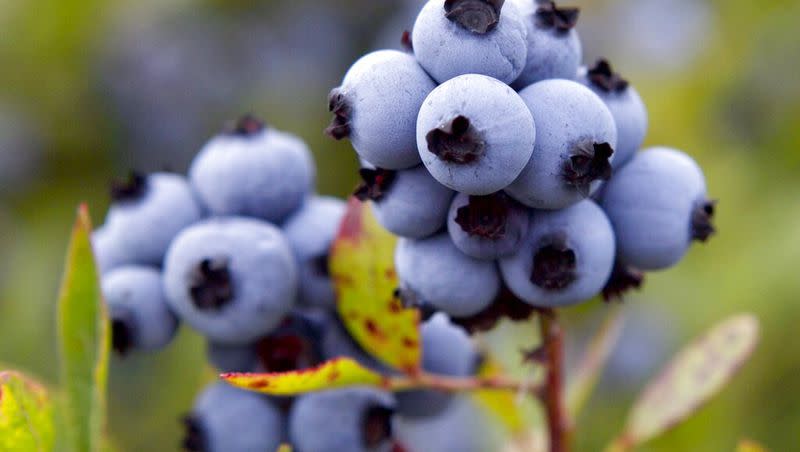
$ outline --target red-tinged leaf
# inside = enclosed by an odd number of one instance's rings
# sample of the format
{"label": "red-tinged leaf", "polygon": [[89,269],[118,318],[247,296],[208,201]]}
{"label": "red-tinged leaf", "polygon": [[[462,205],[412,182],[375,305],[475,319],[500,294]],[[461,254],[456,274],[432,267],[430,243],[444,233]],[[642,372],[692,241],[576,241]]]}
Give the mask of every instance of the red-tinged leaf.
{"label": "red-tinged leaf", "polygon": [[625,430],[608,449],[616,451],[629,450],[668,431],[695,413],[727,384],[751,355],[758,341],[759,327],[757,319],[751,315],[739,315],[723,322],[682,350],[662,372],[646,388],[632,409]]}
{"label": "red-tinged leaf", "polygon": [[386,386],[386,380],[383,376],[365,368],[350,358],[337,358],[316,367],[304,370],[280,373],[227,373],[220,376],[229,383],[241,388],[273,395],[294,395],[317,391],[355,386]]}
{"label": "red-tinged leaf", "polygon": [[404,308],[395,293],[399,283],[394,268],[395,237],[378,224],[373,214],[371,205],[352,198],[337,238],[332,248],[330,267],[337,293],[337,310],[350,335],[368,352],[387,365],[410,374],[419,372],[421,355],[419,333],[419,315],[416,310]]}

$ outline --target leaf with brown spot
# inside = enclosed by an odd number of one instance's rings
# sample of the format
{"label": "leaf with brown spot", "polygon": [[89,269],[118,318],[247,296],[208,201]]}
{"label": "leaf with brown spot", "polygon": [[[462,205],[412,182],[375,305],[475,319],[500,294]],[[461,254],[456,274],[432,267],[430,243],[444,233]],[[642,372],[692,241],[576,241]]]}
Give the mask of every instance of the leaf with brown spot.
{"label": "leaf with brown spot", "polygon": [[727,384],[751,355],[758,341],[759,333],[759,322],[754,316],[745,314],[733,317],[719,324],[681,351],[663,371],[646,388],[632,409],[625,430],[607,450],[629,450],[668,431],[695,413]]}
{"label": "leaf with brown spot", "polygon": [[379,225],[373,214],[371,205],[352,198],[331,252],[330,269],[337,293],[337,309],[342,320],[351,336],[369,353],[385,364],[408,373],[415,373],[420,369],[421,350],[419,346],[419,313],[414,309],[405,309],[395,293],[399,283],[394,268],[394,253],[396,238]]}
{"label": "leaf with brown spot", "polygon": [[349,358],[338,358],[309,369],[280,373],[230,373],[222,374],[221,377],[233,386],[268,394],[286,396],[331,389],[343,388],[353,386],[382,386],[386,379],[381,375],[363,367],[354,360]]}

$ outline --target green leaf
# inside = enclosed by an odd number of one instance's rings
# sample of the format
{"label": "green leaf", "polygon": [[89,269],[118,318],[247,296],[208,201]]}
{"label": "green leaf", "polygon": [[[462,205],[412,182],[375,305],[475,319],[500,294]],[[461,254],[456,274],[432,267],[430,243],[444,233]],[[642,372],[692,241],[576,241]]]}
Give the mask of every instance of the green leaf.
{"label": "green leaf", "polygon": [[54,444],[55,431],[52,405],[46,390],[43,386],[23,374],[12,371],[2,371],[0,375],[0,451],[52,451]]}
{"label": "green leaf", "polygon": [[354,386],[384,386],[389,382],[381,375],[363,367],[353,359],[347,358],[338,358],[309,369],[279,373],[231,373],[221,374],[222,378],[232,385],[241,388],[273,395],[296,395],[310,392]]}
{"label": "green leaf", "polygon": [[632,409],[625,430],[608,449],[616,451],[628,450],[664,433],[695,413],[727,384],[752,354],[758,341],[759,329],[758,319],[751,315],[740,315],[722,322],[680,352],[672,361],[646,388]]}
{"label": "green leaf", "polygon": [[756,442],[749,440],[743,440],[739,442],[736,451],[739,452],[767,452],[767,449],[762,445]]}
{"label": "green leaf", "polygon": [[75,452],[96,452],[102,450],[106,410],[105,398],[107,381],[109,345],[109,323],[105,304],[102,297],[98,274],[90,240],[92,228],[87,208],[84,204],[79,209],[67,254],[65,271],[62,281],[58,305],[58,331],[61,367],[61,383],[64,394],[64,419],[68,450]]}
{"label": "green leaf", "polygon": [[395,293],[398,282],[394,267],[394,253],[396,238],[379,225],[373,214],[371,205],[352,198],[338,235],[332,247],[330,265],[332,278],[337,292],[337,310],[349,333],[366,351],[388,365],[410,374],[416,373],[420,367],[421,353],[419,333],[419,315],[417,310],[404,308]]}
{"label": "green leaf", "polygon": [[624,322],[619,306],[612,306],[603,324],[590,342],[586,351],[581,359],[577,370],[569,385],[567,393],[567,408],[570,418],[575,421],[591,395],[620,336]]}

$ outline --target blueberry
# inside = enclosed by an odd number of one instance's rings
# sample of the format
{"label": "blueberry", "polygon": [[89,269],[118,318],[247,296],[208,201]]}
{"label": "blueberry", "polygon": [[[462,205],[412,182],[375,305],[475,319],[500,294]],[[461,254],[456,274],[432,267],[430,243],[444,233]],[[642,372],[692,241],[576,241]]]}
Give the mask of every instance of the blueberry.
{"label": "blueberry", "polygon": [[300,452],[390,452],[393,443],[391,423],[394,410],[394,400],[390,394],[370,388],[352,388],[340,390],[332,390],[308,394],[298,398],[292,409],[289,420],[289,436],[294,447]]}
{"label": "blueberry", "polygon": [[425,167],[421,165],[412,169],[397,171],[362,168],[360,172],[363,182],[354,194],[361,200],[373,200],[376,217],[381,225],[397,236],[412,238],[425,238],[444,228],[450,203],[454,195],[452,191],[434,180]]}
{"label": "blueberry", "polygon": [[179,175],[163,173],[144,175],[132,172],[127,180],[113,183],[112,190],[113,202],[108,212],[105,223],[94,238],[94,247],[102,270],[106,271],[120,265],[136,265],[161,266],[164,256],[171,241],[185,227],[201,219],[202,211],[185,179]]}
{"label": "blueberry", "polygon": [[132,349],[153,350],[165,347],[174,337],[178,324],[176,317],[170,310],[162,290],[162,280],[160,272],[155,268],[139,266],[123,266],[107,273],[102,277],[102,291],[109,309],[112,328],[112,346],[120,355],[124,355]]}
{"label": "blueberry", "polygon": [[487,438],[488,434],[487,421],[478,408],[466,396],[455,396],[453,400],[443,412],[434,417],[416,418],[407,418],[399,414],[394,425],[395,433],[399,443],[409,452],[479,452],[493,449],[488,443]]}
{"label": "blueberry", "polygon": [[448,219],[448,231],[453,242],[457,248],[466,254],[474,258],[492,260],[502,257],[506,257],[515,253],[528,231],[530,214],[528,209],[518,203],[501,191],[495,194],[484,196],[471,196],[460,194],[456,196],[450,208]]}
{"label": "blueberry", "polygon": [[574,79],[582,58],[582,46],[576,28],[579,12],[578,8],[560,8],[550,1],[520,0],[511,0],[520,11],[527,28],[527,56],[525,68],[512,85],[515,89],[522,89],[534,83],[549,79]]}
{"label": "blueberry", "polygon": [[207,341],[206,346],[206,355],[209,362],[218,372],[254,372],[257,368],[259,360],[255,344],[231,345]]}
{"label": "blueberry", "polygon": [[619,257],[624,263],[643,270],[659,270],[673,266],[683,258],[693,240],[706,242],[715,231],[711,222],[716,205],[707,199],[705,178],[699,166],[685,153],[670,148],[653,148],[635,156],[606,186],[603,204],[616,232]]}
{"label": "blueberry", "polygon": [[261,121],[251,116],[245,116],[208,142],[194,159],[189,171],[190,182],[203,203],[212,214],[222,216],[238,215],[255,217],[279,224],[301,206],[305,198],[313,189],[315,178],[314,162],[307,146],[297,137],[265,126]]}
{"label": "blueberry", "polygon": [[593,68],[581,68],[578,75],[578,81],[593,90],[603,100],[615,119],[618,135],[618,143],[615,149],[615,157],[612,165],[616,171],[628,163],[644,142],[648,126],[648,114],[645,106],[636,89],[618,74],[614,72],[610,64],[605,60],[600,59]]}
{"label": "blueberry", "polygon": [[602,210],[592,201],[586,200],[568,208],[557,211],[533,211],[529,235],[515,255],[500,262],[503,279],[514,294],[527,303],[542,307],[561,307],[585,301],[600,293],[611,273],[615,255],[615,240],[611,225]]}
{"label": "blueberry", "polygon": [[328,262],[330,248],[338,232],[340,224],[346,209],[346,204],[341,200],[329,197],[314,196],[309,198],[301,209],[288,219],[283,228],[285,235],[292,247],[298,263],[300,281],[298,297],[298,303],[303,306],[334,307],[336,297],[330,277]]}
{"label": "blueberry", "polygon": [[418,61],[433,78],[441,84],[462,74],[481,74],[490,76],[507,83],[514,81],[520,74],[525,66],[527,50],[527,29],[517,8],[510,3],[502,0],[431,0],[423,8],[415,22],[412,35],[414,53]]}
{"label": "blueberry", "polygon": [[464,254],[456,248],[448,234],[444,233],[425,239],[419,240],[401,239],[398,243],[395,255],[396,270],[401,284],[401,294],[408,304],[427,304],[454,317],[465,317],[478,313],[490,305],[500,289],[500,278],[494,262],[478,260]]}
{"label": "blueberry", "polygon": [[258,393],[245,391],[220,382],[207,387],[199,396],[191,413],[184,418],[186,431],[182,446],[185,450],[195,452],[269,451],[277,451],[286,433],[286,420],[278,407],[266,397]]}
{"label": "blueberry", "polygon": [[435,84],[411,55],[395,50],[383,50],[368,54],[357,61],[346,74],[341,86],[331,91],[329,98],[329,109],[335,116],[326,133],[336,139],[349,137],[357,153],[373,164],[387,169],[405,169],[419,164],[419,157],[416,151],[416,117],[425,97],[434,89]]}
{"label": "blueberry", "polygon": [[537,138],[533,156],[517,179],[505,190],[513,197],[524,204],[537,209],[561,209],[587,198],[597,189],[602,181],[610,178],[612,171],[611,164],[617,141],[617,134],[613,116],[599,97],[586,87],[575,82],[566,80],[549,80],[535,83],[519,93],[532,113],[537,129]]}
{"label": "blueberry", "polygon": [[436,88],[427,98],[420,111],[417,123],[417,143],[422,161],[431,173],[440,183],[459,192],[474,195],[486,195],[503,189],[513,182],[529,161],[534,148],[536,129],[531,113],[519,95],[506,85],[487,76],[470,74],[457,77]]}
{"label": "blueberry", "polygon": [[[433,374],[457,377],[467,377],[476,373],[480,358],[475,346],[465,331],[451,322],[445,314],[437,313],[423,324],[421,328],[422,350],[422,366],[425,371]],[[446,410],[453,397],[451,394],[430,390],[414,390],[397,393],[397,413],[402,416],[415,418],[437,416]]]}
{"label": "blueberry", "polygon": [[183,231],[172,244],[165,259],[164,286],[168,300],[178,316],[212,341],[228,344],[246,344],[264,336],[279,324],[294,304],[298,286],[298,270],[288,242],[279,229],[259,220],[234,217],[220,217],[196,224]]}

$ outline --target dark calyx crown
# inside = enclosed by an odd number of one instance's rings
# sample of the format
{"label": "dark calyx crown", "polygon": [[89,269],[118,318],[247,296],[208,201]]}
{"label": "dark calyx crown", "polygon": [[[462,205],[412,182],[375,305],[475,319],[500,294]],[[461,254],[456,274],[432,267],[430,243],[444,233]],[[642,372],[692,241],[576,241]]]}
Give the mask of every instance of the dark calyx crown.
{"label": "dark calyx crown", "polygon": [[351,119],[352,109],[344,94],[340,88],[335,88],[330,92],[328,100],[329,102],[329,110],[334,116],[329,126],[326,128],[325,133],[336,140],[340,140],[349,137],[351,133],[350,121]]}
{"label": "dark calyx crown", "polygon": [[614,72],[612,67],[608,61],[604,59],[599,59],[593,68],[589,68],[587,75],[589,80],[593,85],[606,92],[611,92],[622,93],[626,91],[629,86],[629,82],[618,73]]}
{"label": "dark calyx crown", "polygon": [[224,134],[232,136],[243,137],[250,137],[259,134],[265,130],[266,126],[265,122],[252,114],[247,114],[234,121],[230,122],[224,129]]}
{"label": "dark calyx crown", "polygon": [[538,8],[535,15],[538,26],[544,28],[552,28],[559,32],[564,33],[568,32],[576,26],[580,13],[580,9],[572,7],[559,7],[552,1],[538,1]]}
{"label": "dark calyx crown", "polygon": [[362,183],[358,186],[354,192],[354,196],[361,201],[380,201],[388,192],[391,188],[396,178],[396,173],[395,171],[378,168],[375,169],[363,168],[358,171],[362,179]]}
{"label": "dark calyx crown", "polygon": [[469,164],[475,162],[485,153],[485,143],[472,125],[470,119],[460,114],[441,127],[432,130],[427,134],[426,139],[429,151],[445,162],[459,164]]}
{"label": "dark calyx crown", "polygon": [[556,234],[543,240],[540,248],[535,252],[533,260],[533,270],[530,280],[536,285],[547,291],[556,291],[565,289],[574,282],[577,277],[576,272],[577,257],[574,251],[568,246],[566,238],[563,234]]}
{"label": "dark calyx crown", "polygon": [[492,240],[502,239],[506,235],[507,222],[511,213],[511,201],[508,196],[501,192],[485,196],[470,196],[468,203],[457,210],[455,221],[464,231],[470,235]]}
{"label": "dark calyx crown", "polygon": [[497,27],[505,0],[446,0],[444,4],[445,13],[445,17],[465,29],[473,33],[480,34],[484,34],[488,33]]}
{"label": "dark calyx crown", "polygon": [[201,310],[218,310],[230,302],[234,298],[233,287],[233,282],[229,269],[227,259],[209,259],[203,259],[193,272],[191,279],[190,293],[193,301],[196,307]]}
{"label": "dark calyx crown", "polygon": [[124,179],[112,181],[110,188],[110,195],[113,202],[129,202],[141,199],[144,195],[147,189],[147,176],[136,171],[132,171]]}
{"label": "dark calyx crown", "polygon": [[573,149],[572,154],[568,159],[565,164],[563,172],[563,178],[567,184],[576,188],[585,196],[589,196],[592,183],[598,180],[609,180],[612,175],[612,168],[610,159],[614,152],[609,143],[603,143],[584,142],[579,144]]}
{"label": "dark calyx crown", "polygon": [[705,243],[716,233],[716,229],[713,224],[713,220],[715,213],[717,202],[716,200],[704,200],[697,203],[692,213],[691,224],[692,239],[698,241]]}

